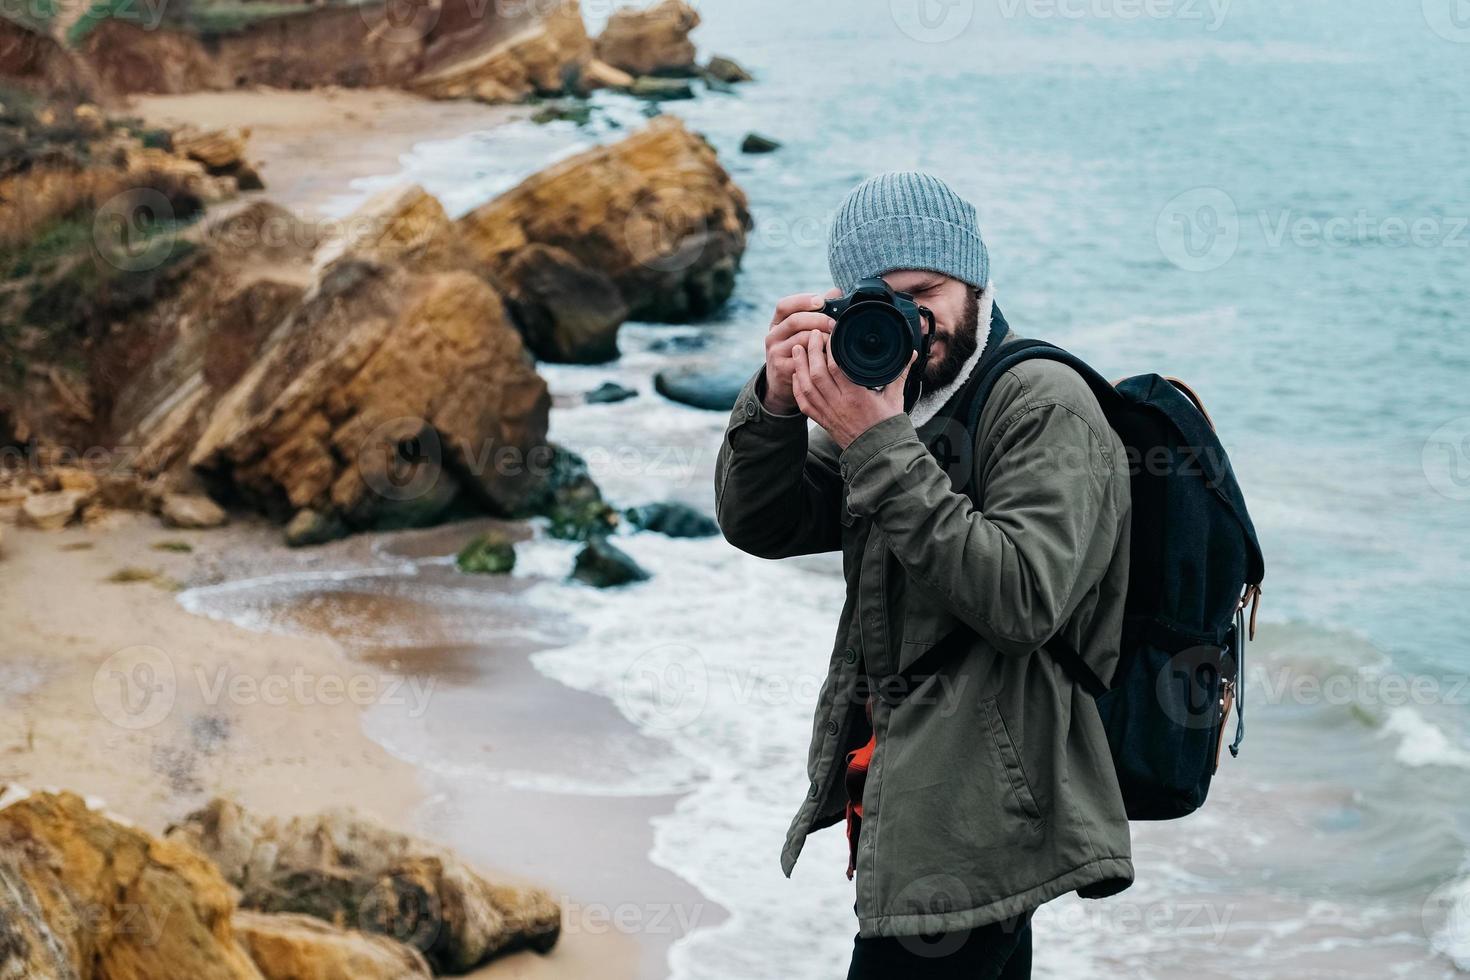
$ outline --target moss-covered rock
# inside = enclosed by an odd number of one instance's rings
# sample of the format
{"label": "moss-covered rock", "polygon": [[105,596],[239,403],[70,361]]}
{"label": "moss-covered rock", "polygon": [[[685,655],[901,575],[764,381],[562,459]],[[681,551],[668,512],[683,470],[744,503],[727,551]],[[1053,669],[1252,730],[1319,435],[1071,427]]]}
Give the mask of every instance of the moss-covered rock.
{"label": "moss-covered rock", "polygon": [[456,558],[456,564],[462,572],[477,574],[508,574],[514,567],[516,558],[513,543],[503,531],[491,530],[476,536],[461,549]]}

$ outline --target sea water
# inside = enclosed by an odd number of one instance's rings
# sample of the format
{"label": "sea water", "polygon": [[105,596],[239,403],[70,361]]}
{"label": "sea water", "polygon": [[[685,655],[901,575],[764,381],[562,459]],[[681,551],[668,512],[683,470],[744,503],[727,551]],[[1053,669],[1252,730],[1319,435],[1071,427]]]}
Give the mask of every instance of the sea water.
{"label": "sea water", "polygon": [[[1456,0],[1152,0],[805,0],[702,0],[701,49],[736,56],[759,80],[664,108],[706,135],[749,198],[755,224],[733,299],[719,315],[694,326],[626,325],[619,362],[598,367],[540,366],[557,397],[550,436],[584,455],[608,498],[620,505],[674,498],[711,511],[713,462],[726,418],[668,402],[653,392],[654,371],[689,364],[754,370],[776,299],[828,287],[824,233],[846,189],[880,170],[915,168],[937,172],[977,205],[1000,305],[1019,332],[1063,343],[1112,377],[1151,371],[1187,378],[1202,395],[1230,452],[1266,551],[1261,637],[1248,654],[1247,735],[1239,761],[1226,758],[1205,809],[1183,822],[1133,826],[1137,885],[1109,901],[1058,900],[1036,917],[1037,976],[1451,976],[1470,967],[1470,460],[1470,169],[1470,10]],[[579,625],[580,639],[534,657],[542,672],[604,696],[671,753],[645,774],[622,765],[595,787],[571,779],[566,792],[685,793],[656,829],[652,859],[686,878],[731,914],[672,948],[669,975],[694,980],[840,976],[856,928],[840,830],[816,834],[789,882],[777,866],[787,823],[803,798],[810,719],[843,595],[836,557],[762,562],[722,542],[634,534],[616,539],[654,578],[606,593],[560,582],[570,547],[543,537],[520,548],[526,600]],[[422,144],[404,159],[404,173],[362,183],[336,203],[343,213],[380,184],[416,179],[459,214],[558,157],[623,135],[643,118],[631,99],[600,93],[591,126],[524,124]],[[638,389],[638,397],[611,405],[581,405],[579,395],[607,379]],[[753,129],[784,143],[773,155],[742,156],[738,144]]]}

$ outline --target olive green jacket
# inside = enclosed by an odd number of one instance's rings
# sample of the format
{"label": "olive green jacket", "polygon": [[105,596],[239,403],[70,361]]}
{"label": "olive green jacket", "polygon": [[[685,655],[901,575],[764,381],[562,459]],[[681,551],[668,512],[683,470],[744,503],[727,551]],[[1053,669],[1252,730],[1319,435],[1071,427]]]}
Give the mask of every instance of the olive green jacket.
{"label": "olive green jacket", "polygon": [[[764,369],[755,374],[739,395],[720,449],[716,472],[717,518],[728,541],[750,554],[769,559],[841,550],[847,591],[815,717],[808,762],[810,787],[788,833],[781,864],[788,877],[809,833],[843,819],[845,755],[859,738],[867,688],[858,679],[900,672],[959,623],[968,628],[968,646],[895,704],[872,701],[877,744],[863,791],[856,906],[862,936],[902,936],[963,929],[1008,919],[1072,890],[1096,897],[1123,889],[1133,880],[1128,823],[1095,702],[1040,646],[1058,631],[1105,681],[1116,665],[1127,577],[1130,498],[1125,451],[1084,381],[1063,364],[1030,359],[1001,377],[983,411],[973,444],[948,405],[916,431],[907,413],[875,423],[843,450],[802,415],[774,415],[763,408]],[[980,509],[961,491],[966,473],[978,482]]]}

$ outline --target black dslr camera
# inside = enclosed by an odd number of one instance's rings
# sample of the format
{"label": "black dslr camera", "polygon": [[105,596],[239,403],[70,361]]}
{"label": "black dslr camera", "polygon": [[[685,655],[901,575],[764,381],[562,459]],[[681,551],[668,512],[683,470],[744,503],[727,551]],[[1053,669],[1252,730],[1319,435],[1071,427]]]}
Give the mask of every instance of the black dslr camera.
{"label": "black dslr camera", "polygon": [[[836,363],[852,382],[876,390],[896,379],[908,363],[911,354],[917,350],[918,356],[906,387],[906,410],[912,403],[910,396],[917,398],[918,380],[922,376],[935,326],[932,311],[914,302],[911,295],[893,290],[880,278],[868,278],[860,281],[849,295],[826,301],[820,311],[836,321],[829,343]],[[922,324],[926,319],[929,325],[926,331]]]}

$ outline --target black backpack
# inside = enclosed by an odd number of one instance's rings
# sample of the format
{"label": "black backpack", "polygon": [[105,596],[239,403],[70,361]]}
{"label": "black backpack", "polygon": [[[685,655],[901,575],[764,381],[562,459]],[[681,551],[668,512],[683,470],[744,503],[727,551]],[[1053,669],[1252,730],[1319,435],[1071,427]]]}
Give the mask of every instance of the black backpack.
{"label": "black backpack", "polygon": [[[996,309],[985,355],[956,401],[972,441],[984,405],[1000,376],[1021,361],[1043,357],[1068,365],[1087,382],[1128,453],[1132,498],[1130,570],[1119,662],[1108,686],[1057,636],[1043,646],[1095,699],[1105,728],[1128,816],[1137,820],[1171,819],[1189,814],[1203,804],[1225,740],[1225,725],[1233,703],[1237,721],[1231,756],[1237,755],[1244,731],[1241,679],[1246,635],[1253,639],[1264,564],[1258,540],[1228,458],[1199,399],[1183,382],[1153,374],[1139,375],[1111,384],[1073,354],[1041,340],[1024,339],[1002,346],[1007,323]],[[918,662],[903,673],[912,677]],[[928,652],[919,659],[933,664]]]}

